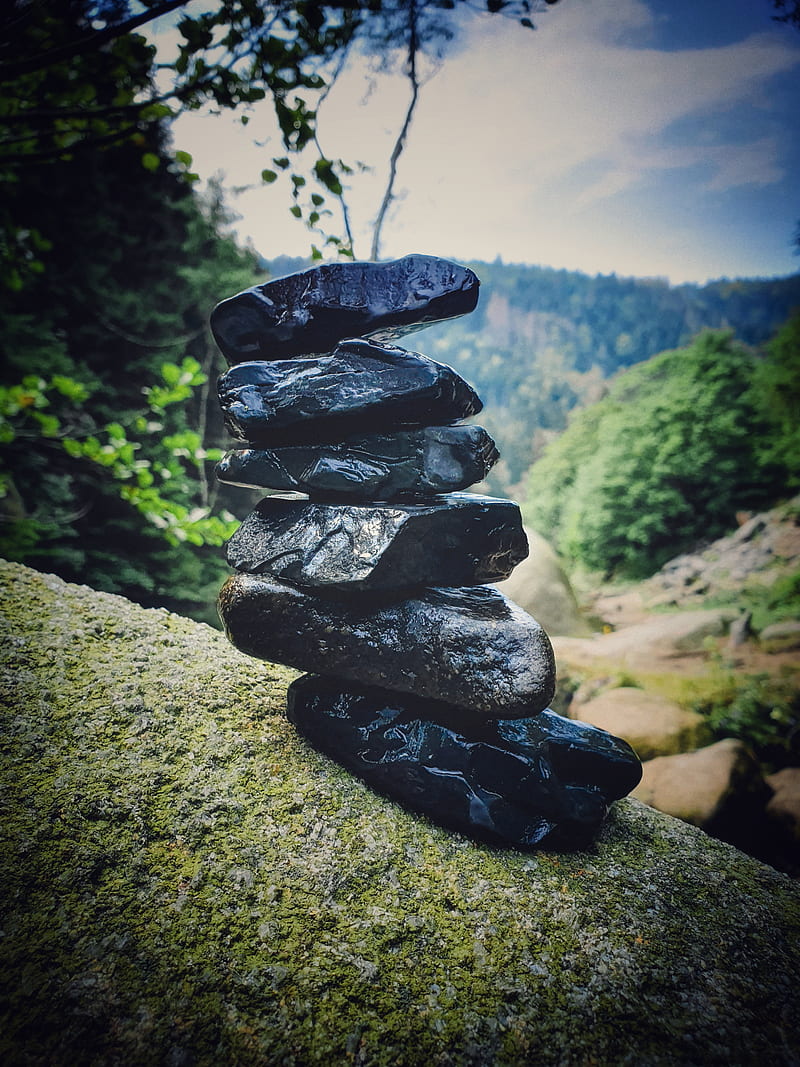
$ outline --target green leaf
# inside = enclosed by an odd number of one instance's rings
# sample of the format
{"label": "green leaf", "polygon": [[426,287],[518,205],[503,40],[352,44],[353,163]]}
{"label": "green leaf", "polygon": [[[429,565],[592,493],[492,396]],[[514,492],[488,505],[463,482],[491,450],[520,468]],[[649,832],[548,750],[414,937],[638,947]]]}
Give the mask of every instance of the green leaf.
{"label": "green leaf", "polygon": [[60,425],[58,418],[38,411],[32,411],[32,416],[40,425],[42,436],[48,438],[52,438],[58,436]]}
{"label": "green leaf", "polygon": [[268,183],[275,182],[278,176],[276,172],[270,169],[265,169],[261,171],[261,177],[263,182]]}
{"label": "green leaf", "polygon": [[89,392],[85,385],[65,376],[55,374],[51,380],[52,387],[63,396],[77,403],[80,403],[88,398]]}
{"label": "green leaf", "polygon": [[173,363],[166,362],[161,365],[161,373],[162,377],[167,384],[171,386],[177,385],[181,377],[181,368]]}
{"label": "green leaf", "polygon": [[160,160],[159,156],[151,152],[147,152],[142,155],[141,160],[142,166],[147,170],[153,172],[160,166]]}

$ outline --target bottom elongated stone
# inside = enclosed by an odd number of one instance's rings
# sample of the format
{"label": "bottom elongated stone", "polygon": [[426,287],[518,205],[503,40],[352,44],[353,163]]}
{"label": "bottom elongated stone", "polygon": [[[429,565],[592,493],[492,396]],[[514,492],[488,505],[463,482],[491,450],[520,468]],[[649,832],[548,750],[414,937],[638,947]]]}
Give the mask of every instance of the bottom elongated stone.
{"label": "bottom elongated stone", "polygon": [[478,723],[466,710],[458,722],[431,721],[429,703],[374,687],[342,686],[338,681],[309,674],[291,684],[288,694],[288,717],[311,743],[380,792],[444,826],[490,842],[525,848],[544,844],[561,847],[582,847],[589,843],[605,817],[612,802],[630,792],[641,779],[641,764],[629,744],[593,726],[560,717],[549,709],[529,718]]}
{"label": "bottom elongated stone", "polygon": [[267,660],[352,681],[370,684],[472,709],[490,718],[529,716],[548,706],[555,690],[555,664],[550,640],[535,620],[493,587],[432,588],[402,599],[379,599],[365,595],[346,601],[310,594],[266,576],[241,573],[228,578],[219,595],[219,613],[228,637],[241,652]]}

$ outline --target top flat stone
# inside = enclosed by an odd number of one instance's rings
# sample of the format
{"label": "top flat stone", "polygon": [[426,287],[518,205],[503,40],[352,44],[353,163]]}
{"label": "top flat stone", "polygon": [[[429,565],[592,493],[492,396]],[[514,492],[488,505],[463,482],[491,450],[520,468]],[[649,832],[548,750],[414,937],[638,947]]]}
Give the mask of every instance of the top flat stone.
{"label": "top flat stone", "polygon": [[479,280],[469,268],[432,256],[411,255],[386,263],[346,262],[327,264],[258,285],[220,302],[211,313],[211,326],[215,339],[229,364],[254,360],[284,359],[296,356],[325,354],[333,350],[339,341],[357,336],[390,342],[434,323],[471,312],[478,300]]}

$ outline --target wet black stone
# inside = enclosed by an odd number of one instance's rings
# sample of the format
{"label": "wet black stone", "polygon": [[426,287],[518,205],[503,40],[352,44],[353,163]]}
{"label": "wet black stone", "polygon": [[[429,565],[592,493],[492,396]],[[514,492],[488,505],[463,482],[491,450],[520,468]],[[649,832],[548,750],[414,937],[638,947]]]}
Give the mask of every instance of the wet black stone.
{"label": "wet black stone", "polygon": [[459,492],[422,503],[335,504],[274,497],[263,499],[227,544],[227,559],[232,568],[251,573],[264,573],[300,586],[349,594],[369,590],[396,590],[424,586],[472,586],[504,579],[529,552],[518,506],[514,502]]}
{"label": "wet black stone", "polygon": [[217,477],[224,482],[236,485],[298,491],[321,497],[373,500],[387,500],[458,491],[482,480],[497,460],[498,452],[492,439],[483,428],[475,425],[427,427],[417,430],[352,437],[340,442],[317,445],[299,445],[267,450],[241,450],[227,453],[216,467]]}
{"label": "wet black stone", "polygon": [[266,576],[237,573],[224,584],[219,597],[219,614],[230,641],[246,655],[299,668],[470,708],[491,718],[511,718],[532,715],[548,706],[555,690],[555,667],[552,648],[546,634],[533,618],[491,586],[428,589],[409,598],[379,598],[367,594],[343,601],[309,593]]}
{"label": "wet black stone", "polygon": [[221,302],[211,314],[211,325],[217,343],[230,364],[259,359],[282,359],[329,352],[344,338],[371,337],[388,342],[437,322],[471,312],[477,304],[479,281],[471,270],[433,256],[411,255],[399,260],[383,263],[358,262],[327,264],[256,286]]}
{"label": "wet black stone", "polygon": [[380,792],[444,826],[485,841],[524,848],[535,846],[586,847],[600,826],[611,803],[629,793],[641,779],[641,764],[629,744],[595,727],[563,718],[548,709],[534,716],[513,720],[475,721],[470,712],[462,710],[449,721],[437,721],[443,710],[430,702],[374,687],[345,686],[333,679],[307,675],[292,683],[288,692],[288,717],[311,743]]}
{"label": "wet black stone", "polygon": [[226,425],[236,439],[269,446],[340,440],[352,434],[382,432],[392,425],[399,429],[454,422],[480,411],[483,405],[473,390],[454,370],[420,355],[392,346],[356,340],[342,343],[332,355],[305,359],[237,364],[219,378],[218,392]]}

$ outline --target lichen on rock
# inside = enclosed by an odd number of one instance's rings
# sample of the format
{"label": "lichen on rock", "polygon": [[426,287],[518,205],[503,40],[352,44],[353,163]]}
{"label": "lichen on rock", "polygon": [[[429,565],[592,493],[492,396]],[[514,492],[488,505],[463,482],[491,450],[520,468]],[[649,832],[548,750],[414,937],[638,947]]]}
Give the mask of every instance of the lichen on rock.
{"label": "lichen on rock", "polygon": [[619,801],[593,849],[577,853],[519,853],[480,846],[402,810],[305,745],[284,718],[285,694],[294,672],[242,656],[211,628],[9,564],[0,566],[0,615],[3,621],[2,822],[0,956],[4,1006],[0,1055],[5,1064],[51,1064],[444,1065],[790,1064],[800,1056],[800,1012],[796,978],[800,964],[800,891],[790,879],[690,827],[631,800]]}

